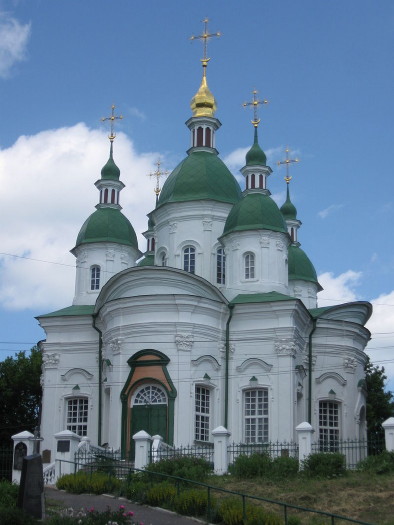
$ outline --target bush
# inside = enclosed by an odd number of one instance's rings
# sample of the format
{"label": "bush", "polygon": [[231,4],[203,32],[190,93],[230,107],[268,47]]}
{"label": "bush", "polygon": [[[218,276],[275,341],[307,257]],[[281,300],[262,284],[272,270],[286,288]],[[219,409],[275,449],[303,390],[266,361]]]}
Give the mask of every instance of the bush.
{"label": "bush", "polygon": [[[211,471],[211,467],[208,461],[202,458],[192,457],[186,457],[167,459],[152,463],[146,467],[145,472],[154,472],[173,476],[195,481],[204,481]],[[153,479],[157,482],[166,479],[159,476],[155,476]],[[151,475],[148,479],[152,479]]]}
{"label": "bush", "polygon": [[56,484],[58,489],[63,489],[69,492],[78,494],[85,493],[103,494],[104,493],[118,493],[121,487],[122,483],[121,481],[114,477],[103,473],[96,472],[91,474],[81,471],[75,474],[65,475],[58,479]]}
{"label": "bush", "polygon": [[282,525],[283,521],[279,516],[260,507],[249,505],[246,508],[246,512],[245,521],[243,518],[242,500],[235,498],[226,498],[219,507],[218,512],[219,517],[225,525]]}
{"label": "bush", "polygon": [[0,509],[0,521],[1,525],[33,525],[37,524],[37,520],[28,515],[21,509],[15,507],[11,507],[1,506]]}
{"label": "bush", "polygon": [[[174,507],[176,511],[180,514],[191,516],[202,516],[207,514],[208,506],[208,495],[206,491],[197,489],[192,489],[188,490],[185,490],[175,497],[174,503]],[[212,510],[216,504],[215,503],[212,497],[210,503]]]}
{"label": "bush", "polygon": [[394,452],[383,451],[381,454],[374,456],[369,456],[365,459],[359,463],[358,468],[359,470],[377,474],[394,473]]}
{"label": "bush", "polygon": [[148,489],[150,488],[151,484],[141,480],[140,478],[135,480],[128,480],[128,481],[121,491],[122,495],[131,501],[139,503],[146,503],[146,494]]}
{"label": "bush", "polygon": [[309,477],[314,477],[333,478],[342,476],[346,474],[345,456],[339,453],[315,453],[306,458],[303,463],[303,474]]}
{"label": "bush", "polygon": [[271,472],[273,478],[288,478],[297,476],[299,471],[299,464],[298,459],[292,457],[288,457],[282,456],[284,457],[278,457],[273,460],[271,464]]}
{"label": "bush", "polygon": [[2,480],[4,481],[0,481],[0,506],[4,507],[15,508],[16,504],[18,498],[19,486],[10,482]]}
{"label": "bush", "polygon": [[177,493],[177,490],[174,485],[168,482],[163,482],[154,485],[146,491],[145,499],[144,502],[150,505],[155,506],[163,506],[163,505],[167,508],[171,508],[175,497]]}
{"label": "bush", "polygon": [[234,475],[239,478],[246,479],[263,476],[269,469],[270,471],[272,460],[268,454],[255,453],[249,456],[243,455],[238,456],[233,464],[229,468],[230,473]]}

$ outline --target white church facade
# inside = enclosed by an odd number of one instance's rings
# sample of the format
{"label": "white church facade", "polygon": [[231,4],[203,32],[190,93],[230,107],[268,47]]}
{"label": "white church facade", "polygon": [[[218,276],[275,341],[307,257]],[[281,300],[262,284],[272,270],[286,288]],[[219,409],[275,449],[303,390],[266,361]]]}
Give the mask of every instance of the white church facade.
{"label": "white church facade", "polygon": [[167,178],[148,223],[147,250],[143,256],[138,247],[136,234],[129,220],[122,214],[119,196],[124,186],[114,159],[112,132],[110,136],[110,156],[95,185],[100,193],[96,210],[83,224],[72,252],[76,258],[75,297],[70,307],[37,317],[46,334],[43,349],[42,449],[55,451],[55,434],[66,429],[90,438],[93,444],[120,448],[125,455],[134,453],[132,436],[140,430],[161,435],[168,444],[185,445],[212,442],[212,430],[221,425],[230,430],[233,442],[258,443],[295,440],[295,426],[309,420],[321,441],[366,437],[364,373],[365,347],[371,335],[364,326],[371,314],[371,305],[365,301],[318,308],[317,295],[321,289],[313,265],[298,241],[300,224],[287,184],[287,200],[280,209],[271,197],[269,187],[270,168],[258,141],[258,120],[254,118],[254,139],[241,172],[246,180],[244,191],[219,157],[215,145],[220,122],[215,116],[216,102],[207,85],[206,63],[203,59],[203,80],[191,103],[192,116],[187,122],[192,141],[186,157]]}

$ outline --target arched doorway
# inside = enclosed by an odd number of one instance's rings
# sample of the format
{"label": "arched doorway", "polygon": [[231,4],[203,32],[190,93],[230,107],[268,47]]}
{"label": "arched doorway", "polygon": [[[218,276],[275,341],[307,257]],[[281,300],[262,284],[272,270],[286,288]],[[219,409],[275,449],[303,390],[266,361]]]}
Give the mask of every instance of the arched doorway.
{"label": "arched doorway", "polygon": [[150,384],[142,386],[137,389],[132,399],[131,410],[131,436],[141,430],[145,431],[152,436],[158,434],[166,440],[168,433],[168,399],[165,391],[159,384]]}

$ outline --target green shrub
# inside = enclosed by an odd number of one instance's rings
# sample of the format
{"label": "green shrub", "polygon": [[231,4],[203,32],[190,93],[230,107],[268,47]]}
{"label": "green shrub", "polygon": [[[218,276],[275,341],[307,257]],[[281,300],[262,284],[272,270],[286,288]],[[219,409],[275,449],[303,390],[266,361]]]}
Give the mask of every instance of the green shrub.
{"label": "green shrub", "polygon": [[283,520],[279,516],[273,513],[267,511],[262,508],[258,507],[248,506],[246,510],[246,519],[244,523],[246,525],[283,525]]}
{"label": "green shrub", "polygon": [[[145,472],[156,472],[195,481],[204,481],[211,471],[211,466],[204,458],[186,457],[167,459],[152,463],[146,467]],[[157,482],[166,479],[158,476],[150,477],[150,479],[154,479]]]}
{"label": "green shrub", "polygon": [[271,469],[271,465],[272,461],[269,455],[264,453],[255,453],[249,456],[243,455],[238,456],[233,464],[229,468],[230,473],[239,478],[246,479],[257,477],[261,477]]}
{"label": "green shrub", "polygon": [[287,525],[302,525],[302,522],[300,517],[292,515],[294,516],[288,516],[287,521]]}
{"label": "green shrub", "polygon": [[218,516],[221,521],[226,525],[243,525],[243,513],[241,500],[237,498],[230,497],[223,500],[220,504],[218,508]]}
{"label": "green shrub", "polygon": [[[201,516],[206,515],[208,507],[208,495],[206,490],[192,489],[188,489],[190,490],[185,490],[175,497],[174,503],[174,507],[176,511],[180,514],[192,516]],[[213,510],[215,503],[212,497],[210,504]]]}
{"label": "green shrub", "polygon": [[369,456],[365,459],[359,463],[358,468],[359,470],[377,474],[394,473],[394,452],[383,451],[381,454],[374,456]]}
{"label": "green shrub", "polygon": [[20,509],[16,507],[12,507],[0,506],[0,521],[1,525],[33,525],[37,524],[37,520],[28,515]]}
{"label": "green shrub", "polygon": [[224,524],[225,525],[283,525],[283,520],[277,515],[267,511],[261,507],[250,505],[246,506],[245,519],[244,521],[243,514],[242,500],[239,498],[226,498],[220,505],[218,511],[218,515]]}
{"label": "green shrub", "polygon": [[294,477],[298,475],[299,467],[299,463],[298,459],[292,457],[288,457],[282,456],[284,457],[278,457],[273,460],[270,466],[271,467],[269,473],[274,478],[285,478]]}
{"label": "green shrub", "polygon": [[168,482],[163,482],[154,485],[146,491],[145,499],[145,503],[154,506],[164,506],[167,508],[171,508],[175,497],[177,493],[176,487],[172,484]]}
{"label": "green shrub", "polygon": [[315,453],[306,458],[303,463],[303,475],[310,477],[314,477],[333,478],[342,476],[346,474],[345,456],[339,453]]}
{"label": "green shrub", "polygon": [[15,507],[18,498],[19,486],[8,481],[2,480],[0,483],[0,506],[9,507]]}
{"label": "green shrub", "polygon": [[135,480],[130,480],[122,487],[121,494],[131,501],[139,503],[146,503],[146,495],[147,491],[151,486],[151,484],[139,479]]}
{"label": "green shrub", "polygon": [[100,472],[95,472],[91,474],[81,471],[75,474],[65,475],[58,479],[56,484],[58,489],[63,489],[69,492],[78,494],[85,493],[103,494],[104,493],[119,493],[122,483],[121,481],[114,477]]}

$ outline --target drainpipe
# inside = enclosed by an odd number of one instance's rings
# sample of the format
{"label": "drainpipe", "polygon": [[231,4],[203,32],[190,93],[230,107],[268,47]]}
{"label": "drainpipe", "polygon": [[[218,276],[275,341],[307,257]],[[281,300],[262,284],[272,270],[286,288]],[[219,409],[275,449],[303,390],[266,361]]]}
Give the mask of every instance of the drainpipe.
{"label": "drainpipe", "polygon": [[230,343],[229,338],[230,328],[230,324],[232,317],[233,313],[234,305],[230,304],[228,305],[229,311],[229,315],[228,319],[226,323],[226,329],[225,352],[225,402],[224,427],[228,430],[228,407],[229,401],[228,403],[229,391],[229,363]]}
{"label": "drainpipe", "polygon": [[99,366],[98,371],[98,438],[97,442],[99,446],[101,444],[102,426],[102,333],[96,326],[96,321],[97,313],[93,317],[93,327],[99,334],[99,357],[98,362]]}
{"label": "drainpipe", "polygon": [[316,325],[317,321],[316,319],[312,319],[312,329],[309,335],[308,360],[309,377],[308,386],[308,423],[312,425],[312,337],[316,329]]}

